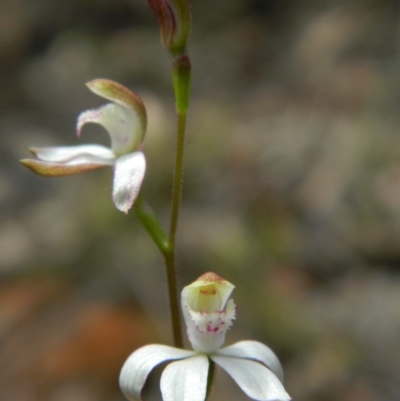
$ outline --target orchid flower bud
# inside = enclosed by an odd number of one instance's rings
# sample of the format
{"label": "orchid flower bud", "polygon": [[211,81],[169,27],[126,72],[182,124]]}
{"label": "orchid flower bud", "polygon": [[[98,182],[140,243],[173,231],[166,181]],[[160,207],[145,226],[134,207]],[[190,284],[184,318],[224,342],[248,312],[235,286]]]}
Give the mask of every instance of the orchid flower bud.
{"label": "orchid flower bud", "polygon": [[173,56],[177,56],[185,52],[186,44],[190,33],[191,21],[191,16],[189,2],[188,0],[148,0],[149,5],[157,18],[160,26],[162,43],[170,52]]}

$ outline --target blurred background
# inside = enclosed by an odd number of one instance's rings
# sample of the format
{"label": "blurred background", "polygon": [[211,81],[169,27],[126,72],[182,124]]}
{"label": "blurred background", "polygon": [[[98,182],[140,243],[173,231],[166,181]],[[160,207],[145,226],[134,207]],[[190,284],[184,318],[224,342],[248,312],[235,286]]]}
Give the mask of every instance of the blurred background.
{"label": "blurred background", "polygon": [[[284,364],[287,390],[296,401],[394,401],[400,399],[400,118],[400,3],[396,0],[192,0],[193,26],[190,49],[193,65],[193,88],[186,147],[185,183],[178,239],[179,281],[180,289],[208,270],[215,271],[236,285],[233,297],[238,305],[238,319],[226,338],[228,344],[241,339],[256,339],[274,348]],[[142,193],[167,227],[169,216],[175,121],[168,55],[160,45],[158,25],[145,0],[0,0],[0,339],[0,399],[6,401],[123,401],[117,382],[122,362],[138,347],[152,342],[171,343],[163,260],[132,212],[126,216],[116,210],[111,200],[112,169],[55,179],[36,176],[17,162],[28,155],[27,146],[71,145],[81,143],[110,143],[106,132],[96,124],[85,127],[81,141],[75,137],[76,116],[82,111],[105,103],[87,90],[84,83],[98,76],[116,80],[137,92],[145,101],[150,119],[145,148],[149,167]],[[247,399],[225,373],[219,370],[210,400],[243,400]],[[145,400],[160,400],[156,371],[145,390]]]}

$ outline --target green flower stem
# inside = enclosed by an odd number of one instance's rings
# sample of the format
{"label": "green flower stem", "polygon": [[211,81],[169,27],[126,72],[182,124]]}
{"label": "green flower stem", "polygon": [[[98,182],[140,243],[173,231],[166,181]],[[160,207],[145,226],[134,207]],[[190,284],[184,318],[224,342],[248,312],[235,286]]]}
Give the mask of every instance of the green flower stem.
{"label": "green flower stem", "polygon": [[170,310],[173,335],[173,339],[175,347],[179,348],[183,348],[183,341],[181,329],[181,320],[179,303],[177,283],[176,276],[176,271],[175,256],[171,247],[171,252],[165,254],[165,263],[167,276],[169,299]]}
{"label": "green flower stem", "polygon": [[174,89],[177,114],[186,114],[189,106],[190,91],[191,81],[191,64],[189,55],[187,53],[183,53],[172,60],[172,80]]}
{"label": "green flower stem", "polygon": [[175,95],[176,104],[177,120],[176,150],[175,155],[175,166],[173,183],[172,204],[171,220],[169,236],[172,253],[174,253],[177,228],[183,180],[183,168],[184,146],[186,123],[186,117],[189,104],[191,73],[191,65],[189,57],[186,53],[175,58],[172,63],[172,77]]}
{"label": "green flower stem", "polygon": [[171,251],[175,250],[176,237],[180,205],[182,189],[183,179],[183,166],[184,146],[185,132],[186,118],[186,114],[177,114],[177,128],[176,149],[175,168],[173,182],[172,204],[171,217],[169,236]]}
{"label": "green flower stem", "polygon": [[206,394],[205,401],[207,401],[208,398],[211,390],[214,378],[215,368],[215,364],[209,357],[209,368],[208,372],[207,381]]}
{"label": "green flower stem", "polygon": [[155,214],[143,199],[141,195],[139,195],[135,202],[135,210],[139,220],[161,252],[165,261],[169,294],[169,300],[174,342],[176,347],[183,348],[183,341],[181,332],[180,311],[178,297],[178,291],[176,283],[176,274],[174,253],[170,241],[161,226]]}
{"label": "green flower stem", "polygon": [[175,257],[176,251],[176,235],[177,231],[183,179],[183,169],[184,147],[186,124],[186,117],[189,103],[190,83],[191,73],[190,60],[188,54],[183,54],[174,59],[172,63],[172,79],[174,88],[176,105],[177,119],[176,149],[175,154],[175,166],[173,179],[172,200],[171,217],[169,235],[169,246],[168,251],[164,254],[167,273],[172,324],[173,329],[174,345],[179,348],[183,348],[183,342],[181,330],[179,300],[176,279],[176,261]]}
{"label": "green flower stem", "polygon": [[181,322],[178,291],[176,276],[176,238],[182,189],[183,177],[183,170],[184,148],[186,125],[186,119],[189,101],[191,74],[191,66],[189,57],[186,53],[178,56],[172,61],[172,78],[175,96],[177,119],[177,125],[175,163],[173,178],[171,217],[169,233],[168,238],[162,228],[155,214],[139,195],[135,203],[135,210],[140,221],[164,256],[169,293],[169,300],[173,334],[174,345],[179,348],[183,348],[183,341],[181,329]]}
{"label": "green flower stem", "polygon": [[173,182],[172,205],[169,239],[169,246],[168,251],[164,254],[167,273],[172,324],[174,341],[174,345],[179,348],[183,348],[183,342],[181,330],[180,313],[176,276],[176,262],[175,258],[176,240],[176,235],[178,223],[179,211],[182,188],[183,174],[183,161],[186,114],[182,115],[178,114],[178,123],[176,143],[176,151],[175,166]]}
{"label": "green flower stem", "polygon": [[169,300],[174,342],[176,347],[183,348],[183,341],[181,333],[180,312],[178,297],[178,292],[176,282],[176,274],[174,253],[170,242],[160,224],[155,214],[152,210],[146,203],[140,195],[139,195],[135,202],[135,210],[140,222],[147,231],[161,252],[164,257],[166,268],[169,293]]}

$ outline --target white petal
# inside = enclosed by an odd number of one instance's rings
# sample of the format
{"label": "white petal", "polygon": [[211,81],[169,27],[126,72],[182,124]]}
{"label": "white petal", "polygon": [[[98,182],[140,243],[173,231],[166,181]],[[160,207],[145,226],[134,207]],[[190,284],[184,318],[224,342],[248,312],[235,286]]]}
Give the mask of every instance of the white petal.
{"label": "white petal", "polygon": [[109,165],[114,164],[115,156],[109,148],[99,145],[86,144],[88,145],[71,146],[30,148],[29,150],[39,159],[43,161],[59,163],[66,163],[70,164],[77,160],[88,162],[98,162]]}
{"label": "white petal", "polygon": [[124,364],[120,374],[119,383],[122,391],[127,398],[132,401],[137,401],[141,399],[140,394],[148,375],[154,367],[165,361],[187,358],[195,354],[193,351],[184,350],[162,345],[148,345],[139,349],[132,354],[130,356]]}
{"label": "white petal", "polygon": [[169,364],[164,371],[161,378],[161,389],[163,401],[204,401],[206,396],[207,380],[209,364],[208,358],[204,355],[196,355],[184,360]]}
{"label": "white petal", "polygon": [[82,126],[87,123],[96,123],[102,125],[108,132],[111,138],[111,147],[114,154],[118,156],[130,153],[138,148],[144,136],[144,131],[137,114],[135,110],[130,108],[124,107],[118,104],[113,104],[109,103],[97,109],[88,110],[80,114],[77,121],[77,133],[79,137]]}
{"label": "white petal", "polygon": [[281,365],[277,357],[271,349],[265,345],[259,342],[255,341],[242,341],[229,346],[222,349],[218,351],[218,355],[246,359],[250,359],[258,361],[266,365],[283,383],[283,370]]}
{"label": "white petal", "polygon": [[250,360],[234,358],[214,354],[209,357],[227,372],[235,381],[239,386],[250,398],[261,401],[289,401],[291,398],[286,392],[283,386],[277,377],[267,368],[261,364]]}
{"label": "white petal", "polygon": [[115,165],[113,189],[113,200],[116,207],[123,212],[127,213],[132,206],[139,192],[144,177],[146,166],[145,158],[143,152],[134,152],[117,159]]}

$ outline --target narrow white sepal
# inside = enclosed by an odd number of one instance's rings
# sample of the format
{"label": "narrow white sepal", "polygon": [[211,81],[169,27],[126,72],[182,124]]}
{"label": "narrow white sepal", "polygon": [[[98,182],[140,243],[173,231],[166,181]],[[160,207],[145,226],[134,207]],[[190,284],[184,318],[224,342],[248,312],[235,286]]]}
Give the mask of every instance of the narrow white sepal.
{"label": "narrow white sepal", "polygon": [[194,351],[179,349],[163,345],[159,345],[147,345],[132,353],[123,366],[120,374],[119,383],[122,391],[127,398],[132,401],[140,401],[141,399],[140,394],[148,375],[153,369],[156,366],[165,361],[187,358],[194,355]]}
{"label": "narrow white sepal", "polygon": [[260,401],[290,401],[291,399],[285,390],[279,379],[274,374],[274,373],[263,365],[254,361],[229,357],[216,354],[214,354],[209,357],[227,372],[247,395],[251,398]]}
{"label": "narrow white sepal", "polygon": [[160,385],[162,394],[163,401],[204,401],[206,396],[207,381],[209,361],[206,355],[196,355],[187,359],[175,362],[168,365],[165,369],[161,377],[161,381]]}
{"label": "narrow white sepal", "polygon": [[283,369],[279,360],[275,354],[270,348],[260,342],[248,340],[246,341],[241,341],[232,345],[219,350],[217,355],[220,355],[237,358],[248,359],[255,360],[262,363],[274,373],[279,379],[283,384]]}
{"label": "narrow white sepal", "polygon": [[113,165],[115,160],[115,156],[109,148],[99,145],[85,144],[84,145],[72,146],[30,148],[30,151],[40,160],[48,162],[61,163],[69,163],[77,159],[82,160],[86,158],[88,161],[99,162],[109,165]]}
{"label": "narrow white sepal", "polygon": [[116,160],[114,168],[113,199],[115,206],[122,212],[127,213],[132,206],[139,193],[142,182],[144,177],[146,166],[145,158],[143,152],[135,152],[120,157]]}

